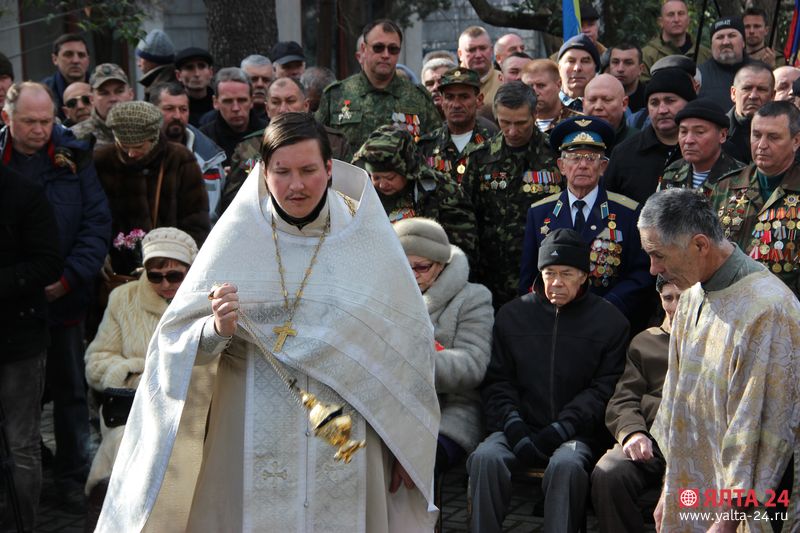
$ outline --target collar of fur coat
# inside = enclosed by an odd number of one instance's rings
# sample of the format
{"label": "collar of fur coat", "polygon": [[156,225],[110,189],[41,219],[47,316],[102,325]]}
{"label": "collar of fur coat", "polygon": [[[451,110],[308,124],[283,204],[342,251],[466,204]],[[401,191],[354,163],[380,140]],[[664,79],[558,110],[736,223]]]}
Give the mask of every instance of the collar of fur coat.
{"label": "collar of fur coat", "polygon": [[423,294],[423,298],[426,304],[429,315],[447,306],[454,296],[460,292],[468,281],[469,271],[469,266],[468,261],[463,251],[454,245],[451,245],[451,260],[445,267],[431,287]]}

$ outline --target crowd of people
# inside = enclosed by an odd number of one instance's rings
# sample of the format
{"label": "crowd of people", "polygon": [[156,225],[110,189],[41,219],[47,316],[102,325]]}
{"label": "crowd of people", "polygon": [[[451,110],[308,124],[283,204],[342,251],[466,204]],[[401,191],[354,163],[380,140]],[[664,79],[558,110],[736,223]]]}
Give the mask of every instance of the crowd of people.
{"label": "crowd of people", "polygon": [[[494,41],[480,25],[463,29],[454,49],[428,52],[419,75],[398,63],[404,32],[390,19],[369,22],[356,44],[359,71],[339,81],[328,68],[307,66],[304,48],[291,40],[242,59],[239,66],[217,65],[207,49],[177,49],[164,31],[152,30],[135,48],[144,100],[136,100],[132,76],[117,64],[92,65],[85,36],[65,33],[52,44],[53,75],[40,82],[16,80],[10,61],[0,53],[2,228],[0,235],[0,282],[6,289],[5,354],[0,363],[0,418],[14,473],[2,500],[0,531],[34,531],[44,463],[52,472],[63,505],[99,531],[432,531],[436,521],[435,489],[448,469],[467,468],[471,531],[501,531],[517,473],[541,472],[546,532],[579,531],[591,502],[601,532],[640,532],[652,521],[659,531],[732,531],[746,521],[751,531],[794,530],[800,509],[800,389],[800,70],[767,46],[767,14],[755,6],[710,24],[710,49],[692,40],[686,2],[665,0],[658,20],[660,31],[648,44],[599,42],[600,14],[591,4],[581,6],[582,33],[566,40],[552,57],[531,57],[521,36],[511,32]],[[342,465],[315,432],[346,415],[356,443]],[[717,515],[682,518],[686,488],[704,498],[729,491],[710,505]],[[55,454],[40,439],[42,401],[53,401]],[[321,424],[311,427],[303,409],[332,404]],[[732,489],[754,495],[752,506],[730,499]],[[102,434],[100,448],[91,455],[91,423]]]}

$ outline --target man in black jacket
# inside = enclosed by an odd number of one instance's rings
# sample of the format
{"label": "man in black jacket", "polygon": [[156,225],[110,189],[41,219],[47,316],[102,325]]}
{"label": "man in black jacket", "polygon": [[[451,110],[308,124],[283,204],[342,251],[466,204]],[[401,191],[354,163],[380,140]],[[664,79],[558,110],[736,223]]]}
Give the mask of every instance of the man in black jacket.
{"label": "man in black jacket", "polygon": [[[46,353],[49,341],[45,287],[58,281],[63,269],[55,216],[42,186],[0,165],[0,248],[0,310],[0,335],[4,341],[0,360],[0,408],[5,416],[3,426],[13,461],[8,467],[12,469],[21,522],[24,531],[33,531],[41,484],[41,459],[40,436],[41,400],[44,385]],[[15,516],[9,498],[4,498],[4,505],[0,505],[0,531],[15,531]]]}
{"label": "man in black jacket", "polygon": [[541,273],[534,284],[534,291],[508,303],[497,313],[493,334],[492,356],[482,387],[482,397],[489,436],[470,457],[467,463],[472,511],[471,530],[482,533],[499,531],[511,497],[511,472],[519,468],[546,467],[542,485],[545,496],[544,510],[545,532],[576,532],[583,520],[591,467],[607,433],[604,423],[606,405],[623,370],[629,327],[627,320],[612,304],[588,292],[588,274],[590,267],[590,248],[573,229],[558,229],[552,231],[539,249],[538,268]]}

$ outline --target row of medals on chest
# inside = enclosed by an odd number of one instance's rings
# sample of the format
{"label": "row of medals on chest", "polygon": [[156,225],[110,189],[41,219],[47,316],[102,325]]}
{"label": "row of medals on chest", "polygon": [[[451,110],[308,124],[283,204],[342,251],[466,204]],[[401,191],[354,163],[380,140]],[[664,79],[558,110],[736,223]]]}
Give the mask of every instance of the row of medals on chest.
{"label": "row of medals on chest", "polygon": [[608,216],[607,232],[610,238],[595,238],[591,245],[590,258],[590,277],[593,278],[592,283],[597,286],[609,286],[609,278],[615,275],[621,262],[622,244],[616,240],[617,226],[615,219],[616,215],[611,212]]}
{"label": "row of medals on chest", "polygon": [[[795,194],[790,194],[785,197],[783,206],[766,210],[758,217],[758,221],[753,228],[750,255],[754,259],[768,264],[773,273],[790,272],[796,268],[796,264],[800,257],[796,253],[795,241],[797,237],[796,232],[800,223],[797,219],[797,205],[800,201],[800,197]],[[724,228],[726,237],[731,237],[732,231],[738,230],[742,223],[748,201],[743,191],[731,197],[727,212],[720,210],[721,221]]]}
{"label": "row of medals on chest", "polygon": [[[523,184],[521,188],[523,192],[535,194],[546,192],[552,194],[560,192],[561,188],[559,184],[561,180],[560,174],[553,171],[545,171],[541,170],[537,171],[527,170],[522,175]],[[506,172],[493,172],[490,174],[485,174],[483,182],[481,184],[481,190],[504,190],[510,185],[512,180]]]}

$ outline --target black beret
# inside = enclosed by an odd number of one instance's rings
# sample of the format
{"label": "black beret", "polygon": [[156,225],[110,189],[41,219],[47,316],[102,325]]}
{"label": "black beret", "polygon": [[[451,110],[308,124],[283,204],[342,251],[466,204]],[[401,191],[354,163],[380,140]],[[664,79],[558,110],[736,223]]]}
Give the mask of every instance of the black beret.
{"label": "black beret", "polygon": [[189,47],[178,52],[175,56],[175,65],[177,69],[181,69],[188,62],[193,59],[202,59],[209,65],[213,65],[213,58],[207,50],[196,47]]}
{"label": "black beret", "polygon": [[675,122],[679,124],[683,119],[690,118],[697,118],[711,122],[722,128],[730,128],[730,121],[721,106],[709,98],[701,98],[690,102],[680,111],[675,115]]}

